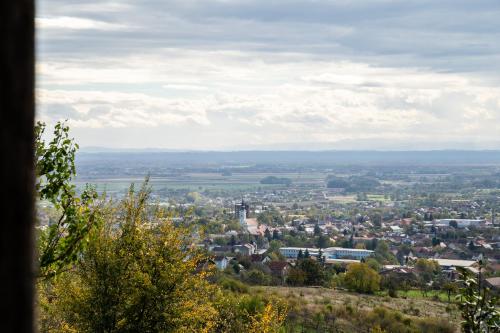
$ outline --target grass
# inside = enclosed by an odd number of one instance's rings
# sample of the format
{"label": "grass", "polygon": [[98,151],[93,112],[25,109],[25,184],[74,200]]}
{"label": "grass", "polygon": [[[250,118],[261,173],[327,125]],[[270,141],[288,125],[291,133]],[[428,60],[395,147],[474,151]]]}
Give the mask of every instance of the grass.
{"label": "grass", "polygon": [[356,196],[354,195],[336,195],[338,196],[333,196],[329,197],[329,200],[332,201],[340,203],[349,203],[356,202]]}
{"label": "grass", "polygon": [[386,202],[391,200],[389,198],[385,198],[384,195],[378,194],[367,194],[368,200],[371,201],[377,201]]}
{"label": "grass", "polygon": [[444,302],[448,300],[445,292],[438,295],[439,301],[431,297],[437,294],[428,293],[428,297],[423,297],[419,291],[413,290],[409,291],[405,296],[403,291],[397,294],[401,296],[393,299],[383,293],[379,293],[374,295],[368,295],[345,291],[325,288],[297,287],[251,287],[251,292],[282,297],[290,303],[311,309],[324,307],[326,305],[330,304],[334,306],[344,305],[348,305],[361,310],[372,310],[377,307],[384,307],[393,310],[399,311],[407,315],[417,317],[423,317],[444,318],[453,323],[458,324],[461,319],[456,305]]}
{"label": "grass", "polygon": [[[406,291],[402,290],[398,290],[397,293],[398,297],[402,298],[417,299],[427,299],[438,300],[442,302],[448,302],[448,297],[447,292],[434,290],[428,291],[424,296],[421,291],[417,290],[410,290]],[[381,291],[376,294],[382,296],[388,296],[388,291]],[[452,294],[450,297],[451,302],[454,302],[456,296]]]}

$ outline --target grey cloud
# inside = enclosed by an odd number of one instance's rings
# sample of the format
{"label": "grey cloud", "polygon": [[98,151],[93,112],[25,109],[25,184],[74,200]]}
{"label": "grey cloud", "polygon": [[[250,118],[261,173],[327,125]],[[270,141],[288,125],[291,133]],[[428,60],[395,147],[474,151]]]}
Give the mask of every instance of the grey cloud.
{"label": "grey cloud", "polygon": [[[157,0],[153,1],[39,0],[39,17],[47,20],[72,17],[89,20],[90,24],[71,29],[41,28],[38,33],[39,61],[47,66],[38,79],[41,88],[53,93],[49,101],[42,105],[40,114],[48,119],[71,118],[79,132],[91,145],[100,145],[90,140],[125,132],[130,127],[134,134],[116,145],[130,143],[153,147],[155,142],[190,144],[188,148],[245,144],[248,139],[257,144],[291,142],[297,138],[310,142],[366,142],[383,147],[390,141],[430,143],[471,141],[480,134],[485,142],[497,142],[500,117],[500,44],[500,5],[498,1],[433,0],[319,1],[278,0],[262,1]],[[139,130],[148,127],[147,135]]]}
{"label": "grey cloud", "polygon": [[120,7],[104,1],[102,13],[96,10],[101,2],[55,0],[41,2],[40,16],[72,16],[98,20],[112,24],[129,25],[129,31],[67,31],[55,36],[47,32],[41,31],[41,53],[44,58],[55,56],[69,57],[92,56],[106,54],[135,54],[168,47],[181,47],[199,49],[231,49],[270,52],[300,52],[326,58],[346,58],[384,65],[394,65],[432,68],[443,71],[477,71],[500,70],[498,59],[500,46],[497,42],[500,35],[500,3],[496,1],[372,1],[368,2],[350,1],[302,1],[292,0],[270,1],[136,1],[120,2]]}

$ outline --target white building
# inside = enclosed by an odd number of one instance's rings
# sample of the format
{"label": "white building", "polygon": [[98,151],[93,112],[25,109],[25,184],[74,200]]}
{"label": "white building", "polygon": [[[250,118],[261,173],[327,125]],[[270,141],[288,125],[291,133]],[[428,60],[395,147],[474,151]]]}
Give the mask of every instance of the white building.
{"label": "white building", "polygon": [[450,226],[451,221],[455,221],[457,223],[457,227],[460,228],[464,228],[473,226],[477,226],[481,224],[485,223],[485,220],[477,219],[437,219],[433,221],[433,224],[437,226]]}
{"label": "white building", "polygon": [[239,211],[239,218],[240,224],[244,227],[246,227],[246,218],[247,218],[246,214],[246,210],[244,205],[242,202],[242,206]]}
{"label": "white building", "polygon": [[[358,260],[366,258],[372,255],[374,251],[363,249],[357,249],[334,247],[328,247],[330,248],[321,249],[323,256],[327,259],[341,259],[352,258]],[[300,250],[304,254],[307,250],[311,256],[318,256],[320,249],[316,248],[309,248],[287,247],[280,248],[280,253],[285,257],[291,259],[296,259]]]}

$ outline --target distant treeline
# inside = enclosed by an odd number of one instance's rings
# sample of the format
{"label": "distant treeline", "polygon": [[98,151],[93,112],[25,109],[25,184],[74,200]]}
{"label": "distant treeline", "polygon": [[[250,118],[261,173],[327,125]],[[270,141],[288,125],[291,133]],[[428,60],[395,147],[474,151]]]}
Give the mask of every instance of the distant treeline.
{"label": "distant treeline", "polygon": [[288,178],[284,177],[268,176],[260,180],[260,183],[263,184],[275,184],[290,185],[292,184],[292,180]]}
{"label": "distant treeline", "polygon": [[344,177],[328,176],[327,181],[327,188],[341,188],[348,192],[367,192],[376,190],[377,187],[381,185],[377,179],[370,177],[358,176]]}

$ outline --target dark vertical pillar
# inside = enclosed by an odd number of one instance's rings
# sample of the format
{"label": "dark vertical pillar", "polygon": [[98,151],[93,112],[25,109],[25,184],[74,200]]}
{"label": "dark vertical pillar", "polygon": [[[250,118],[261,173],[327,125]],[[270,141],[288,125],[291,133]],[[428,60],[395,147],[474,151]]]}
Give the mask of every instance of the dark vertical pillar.
{"label": "dark vertical pillar", "polygon": [[0,332],[34,332],[34,268],[33,231],[34,209],[33,189],[34,181],[33,158],[34,89],[34,0],[0,0],[0,194]]}

